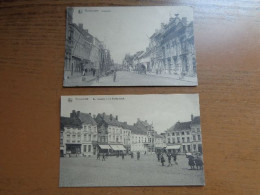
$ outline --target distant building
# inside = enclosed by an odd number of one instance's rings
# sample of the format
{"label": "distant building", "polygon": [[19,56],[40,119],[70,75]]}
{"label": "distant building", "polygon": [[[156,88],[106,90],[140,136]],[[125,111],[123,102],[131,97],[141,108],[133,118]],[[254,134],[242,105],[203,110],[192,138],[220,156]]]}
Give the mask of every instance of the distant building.
{"label": "distant building", "polygon": [[192,152],[202,152],[201,130],[200,121],[200,116],[193,117],[193,115],[191,115],[191,120],[186,122],[178,122],[167,130],[166,133],[166,141],[167,147],[178,148],[181,153]]}
{"label": "distant building", "polygon": [[148,142],[147,132],[140,128],[140,127],[134,125],[132,126],[131,127],[131,151],[134,152],[139,152],[143,153],[148,152],[148,146],[147,148]]}
{"label": "distant building", "polygon": [[165,140],[163,135],[160,135],[156,133],[155,132],[154,141],[155,139],[154,144],[155,152],[163,150],[166,146]]}

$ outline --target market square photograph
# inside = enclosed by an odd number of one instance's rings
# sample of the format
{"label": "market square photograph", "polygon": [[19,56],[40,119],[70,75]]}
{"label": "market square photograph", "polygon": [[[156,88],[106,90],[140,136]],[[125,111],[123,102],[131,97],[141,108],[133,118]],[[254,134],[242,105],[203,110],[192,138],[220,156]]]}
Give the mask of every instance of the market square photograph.
{"label": "market square photograph", "polygon": [[107,186],[200,186],[205,184],[204,177],[204,168],[202,144],[202,137],[200,121],[199,98],[197,94],[178,94],[174,95],[133,95],[101,96],[62,96],[61,101],[60,136],[60,187],[84,187]]}

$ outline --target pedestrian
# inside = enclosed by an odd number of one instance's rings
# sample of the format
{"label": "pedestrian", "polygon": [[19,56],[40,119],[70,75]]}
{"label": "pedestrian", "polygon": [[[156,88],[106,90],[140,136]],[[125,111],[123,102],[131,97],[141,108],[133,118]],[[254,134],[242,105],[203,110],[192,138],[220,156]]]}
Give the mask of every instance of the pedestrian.
{"label": "pedestrian", "polygon": [[116,76],[116,71],[114,71],[113,76],[113,82],[116,82],[116,78],[117,74]]}
{"label": "pedestrian", "polygon": [[97,156],[97,160],[100,160],[100,153],[98,153]]}
{"label": "pedestrian", "polygon": [[146,150],[144,154],[146,155]]}
{"label": "pedestrian", "polygon": [[140,152],[138,150],[137,155],[137,160],[140,160]]}
{"label": "pedestrian", "polygon": [[159,151],[157,154],[158,162],[160,162],[160,156],[161,156]]}
{"label": "pedestrian", "polygon": [[131,157],[133,160],[134,156],[133,152],[131,152],[131,153]]}
{"label": "pedestrian", "polygon": [[175,164],[178,165],[177,160],[177,154],[175,153],[173,153],[173,159]]}
{"label": "pedestrian", "polygon": [[105,161],[105,153],[103,153],[102,157],[102,161]]}
{"label": "pedestrian", "polygon": [[163,167],[164,165],[165,160],[163,154],[161,154],[161,163]]}
{"label": "pedestrian", "polygon": [[124,153],[122,151],[122,160],[124,160]]}
{"label": "pedestrian", "polygon": [[96,82],[99,83],[99,81],[100,75],[98,73],[96,77]]}
{"label": "pedestrian", "polygon": [[172,166],[171,160],[171,156],[172,157],[170,153],[168,153],[167,157],[168,155],[168,167],[171,166]]}

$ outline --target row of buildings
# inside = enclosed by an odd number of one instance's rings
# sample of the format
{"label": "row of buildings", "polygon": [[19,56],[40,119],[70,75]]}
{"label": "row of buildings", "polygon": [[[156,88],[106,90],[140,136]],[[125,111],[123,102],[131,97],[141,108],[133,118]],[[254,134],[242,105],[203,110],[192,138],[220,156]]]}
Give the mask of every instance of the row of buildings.
{"label": "row of buildings", "polygon": [[73,23],[73,8],[67,8],[66,32],[66,39],[65,56],[65,60],[64,75],[66,79],[74,75],[78,76],[79,75],[93,75],[106,73],[108,71],[113,67],[113,61],[111,58],[109,50],[105,48],[104,44],[99,40],[88,32],[88,30],[83,28],[83,24],[78,24]]}
{"label": "row of buildings", "polygon": [[154,33],[149,39],[149,45],[145,51],[139,51],[134,54],[126,54],[123,63],[124,69],[131,71],[146,72],[157,74],[176,74],[182,76],[196,76],[196,60],[194,44],[193,22],[188,22],[186,17],[180,18],[179,14],[175,14],[175,17],[170,17],[168,24],[161,23],[161,28]]}
{"label": "row of buildings", "polygon": [[162,150],[174,150],[182,153],[198,151],[202,152],[201,142],[200,123],[199,117],[192,117],[191,121],[187,122],[178,122],[164,133],[158,134],[154,129],[153,125],[139,119],[132,125],[127,124],[127,122],[121,122],[118,120],[118,116],[109,115],[105,113],[101,113],[97,115],[91,115],[91,113],[81,113],[83,112],[73,110],[70,114],[70,117],[61,117],[60,146],[60,156],[76,156],[80,155],[84,156],[95,155],[100,152],[103,153],[115,153],[117,154],[123,152],[127,153],[139,151],[143,153],[148,152],[156,152]]}

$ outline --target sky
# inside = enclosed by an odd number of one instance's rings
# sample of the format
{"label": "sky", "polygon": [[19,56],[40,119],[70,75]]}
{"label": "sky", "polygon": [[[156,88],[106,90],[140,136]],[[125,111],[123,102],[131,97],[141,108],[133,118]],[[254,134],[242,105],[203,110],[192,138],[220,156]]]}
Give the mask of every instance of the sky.
{"label": "sky", "polygon": [[154,33],[156,29],[160,29],[161,23],[168,23],[170,16],[175,18],[175,14],[179,14],[179,18],[187,17],[188,22],[193,20],[193,13],[191,7],[171,6],[145,6],[140,7],[75,7],[73,14],[73,22],[77,24],[82,23],[84,29],[88,29],[90,34],[96,37],[106,45],[106,48],[110,50],[112,58],[116,63],[121,63],[126,53],[133,54],[141,50],[145,50],[149,43],[149,37]]}
{"label": "sky", "polygon": [[[61,96],[61,116],[69,117],[72,110],[79,111],[85,113],[90,113],[94,115],[105,112],[107,114],[117,115],[120,122],[126,122],[132,126],[137,120],[139,118],[144,121],[145,119],[149,123],[153,123],[155,130],[159,133],[165,132],[169,128],[179,121],[181,122],[190,121],[191,115],[198,116],[200,115],[199,104],[199,98],[198,94],[190,94],[158,95],[152,94],[154,95],[115,95],[93,96]],[[70,103],[67,98],[71,98],[72,100]]]}

